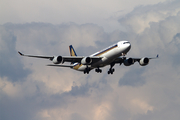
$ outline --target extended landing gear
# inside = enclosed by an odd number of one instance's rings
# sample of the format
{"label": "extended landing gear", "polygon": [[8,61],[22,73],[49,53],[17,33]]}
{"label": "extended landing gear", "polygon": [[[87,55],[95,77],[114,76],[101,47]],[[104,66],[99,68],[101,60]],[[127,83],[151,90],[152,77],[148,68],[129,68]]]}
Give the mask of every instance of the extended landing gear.
{"label": "extended landing gear", "polygon": [[108,72],[108,74],[114,74],[112,73],[116,70],[114,68],[110,68]]}
{"label": "extended landing gear", "polygon": [[88,67],[86,67],[85,71],[84,69],[84,74],[87,74],[85,73],[89,74],[90,68]]}
{"label": "extended landing gear", "polygon": [[112,73],[116,70],[113,68],[112,68],[115,64],[116,63],[111,63],[110,66],[110,70],[109,68],[108,74],[114,74]]}
{"label": "extended landing gear", "polygon": [[102,71],[102,70],[98,68],[94,70],[98,73],[101,73]]}

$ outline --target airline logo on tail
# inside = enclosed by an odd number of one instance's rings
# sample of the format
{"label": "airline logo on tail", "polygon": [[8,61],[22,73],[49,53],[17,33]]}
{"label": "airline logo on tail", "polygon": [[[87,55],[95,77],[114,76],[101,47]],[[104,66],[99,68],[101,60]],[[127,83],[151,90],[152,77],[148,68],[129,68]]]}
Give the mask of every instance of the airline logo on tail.
{"label": "airline logo on tail", "polygon": [[72,45],[69,46],[70,54],[72,56],[77,56],[77,55]]}
{"label": "airline logo on tail", "polygon": [[[72,45],[69,46],[70,54],[72,56],[77,56],[77,55]],[[74,64],[73,69],[74,69],[78,70],[80,66],[81,68],[82,64],[78,63],[76,64],[73,62],[71,62],[71,64]]]}

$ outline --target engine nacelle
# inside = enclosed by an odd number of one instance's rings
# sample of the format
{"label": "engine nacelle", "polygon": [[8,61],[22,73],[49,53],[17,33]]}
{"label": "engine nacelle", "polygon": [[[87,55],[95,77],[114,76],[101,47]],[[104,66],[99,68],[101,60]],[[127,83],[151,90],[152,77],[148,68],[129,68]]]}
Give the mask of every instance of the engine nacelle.
{"label": "engine nacelle", "polygon": [[62,56],[55,56],[52,61],[53,61],[54,64],[60,64],[63,60]]}
{"label": "engine nacelle", "polygon": [[81,64],[86,65],[87,65],[91,64],[92,60],[90,57],[85,57],[81,60]]}
{"label": "engine nacelle", "polygon": [[131,58],[126,59],[124,60],[124,64],[125,66],[129,66],[133,64],[134,64],[134,60]]}
{"label": "engine nacelle", "polygon": [[139,62],[140,65],[143,66],[147,65],[149,62],[149,58],[145,57],[146,58],[141,58]]}

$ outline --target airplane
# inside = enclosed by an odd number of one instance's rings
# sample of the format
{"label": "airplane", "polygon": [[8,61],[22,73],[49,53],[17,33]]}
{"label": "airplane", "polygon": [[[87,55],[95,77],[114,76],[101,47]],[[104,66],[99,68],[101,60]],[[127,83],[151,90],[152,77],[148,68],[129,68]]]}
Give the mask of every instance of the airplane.
{"label": "airplane", "polygon": [[[54,64],[50,64],[46,66],[66,67],[72,68],[72,69],[84,72],[84,74],[89,74],[89,72],[93,69],[95,69],[95,72],[100,73],[102,72],[102,68],[101,70],[100,68],[110,65],[110,67],[107,73],[109,74],[113,74],[115,70],[114,68],[113,68],[115,64],[120,64],[121,66],[122,62],[125,66],[130,66],[134,64],[136,62],[140,62],[138,63],[142,66],[144,66],[148,65],[150,59],[154,59],[158,58],[158,54],[156,57],[152,58],[145,57],[141,58],[126,58],[125,56],[129,51],[131,49],[131,45],[129,41],[120,41],[104,49],[89,56],[77,56],[77,55],[72,45],[69,46],[70,54],[70,56],[43,56],[25,55],[18,51],[18,53],[22,56],[30,57],[47,59],[51,60]],[[68,65],[62,64],[65,62],[69,62],[72,64]]]}

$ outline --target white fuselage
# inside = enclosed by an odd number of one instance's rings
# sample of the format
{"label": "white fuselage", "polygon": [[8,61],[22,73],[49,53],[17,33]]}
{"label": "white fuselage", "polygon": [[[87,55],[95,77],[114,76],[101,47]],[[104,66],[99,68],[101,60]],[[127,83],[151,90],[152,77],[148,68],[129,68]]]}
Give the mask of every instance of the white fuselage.
{"label": "white fuselage", "polygon": [[[90,56],[90,57],[94,56],[98,56],[103,58],[97,62],[93,63],[92,65],[88,65],[89,68],[91,69],[99,67],[103,67],[107,65],[110,65],[117,57],[125,55],[130,50],[131,46],[130,42],[126,41],[121,41],[117,43],[100,51],[95,53],[91,55]],[[87,67],[87,65],[83,65],[79,63],[74,63],[74,66],[76,66],[78,65],[79,67],[78,68],[76,67],[76,70],[80,71],[84,71]]]}

